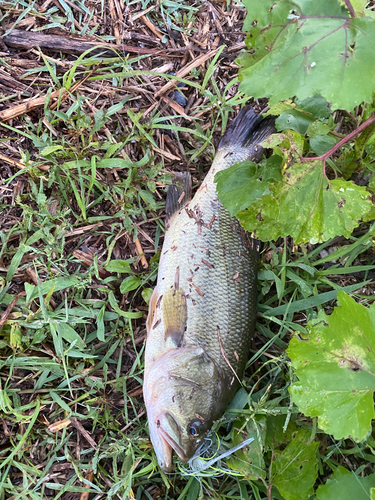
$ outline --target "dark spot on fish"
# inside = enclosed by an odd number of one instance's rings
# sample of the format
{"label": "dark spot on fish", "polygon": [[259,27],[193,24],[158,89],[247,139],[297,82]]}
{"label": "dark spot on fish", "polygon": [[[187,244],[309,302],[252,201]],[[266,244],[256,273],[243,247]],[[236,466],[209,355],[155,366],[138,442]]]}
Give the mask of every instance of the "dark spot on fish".
{"label": "dark spot on fish", "polygon": [[152,328],[153,329],[154,329],[161,323],[161,319],[160,319],[156,321]]}
{"label": "dark spot on fish", "polygon": [[175,402],[175,397],[173,394],[172,398],[172,402]]}
{"label": "dark spot on fish", "polygon": [[163,297],[163,295],[161,295],[158,299],[156,304],[156,308],[160,308],[161,301]]}
{"label": "dark spot on fish", "polygon": [[173,251],[177,250],[177,245],[176,247],[175,245],[171,247],[172,252]]}
{"label": "dark spot on fish", "polygon": [[157,428],[161,427],[160,426],[160,420],[157,420],[156,423]]}
{"label": "dark spot on fish", "polygon": [[195,272],[197,272],[199,270],[199,266],[195,268],[194,271]]}

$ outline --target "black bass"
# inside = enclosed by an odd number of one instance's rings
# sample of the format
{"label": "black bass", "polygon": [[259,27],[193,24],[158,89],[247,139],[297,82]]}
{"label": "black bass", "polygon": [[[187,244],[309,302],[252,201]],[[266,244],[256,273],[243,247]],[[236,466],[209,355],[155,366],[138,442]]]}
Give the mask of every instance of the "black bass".
{"label": "black bass", "polygon": [[257,244],[241,227],[236,219],[231,217],[218,199],[214,177],[217,172],[243,160],[259,161],[264,149],[258,144],[275,131],[273,116],[262,120],[252,109],[246,106],[230,124],[220,143],[211,168],[193,199],[189,201],[191,190],[191,181],[188,175],[179,175],[181,188],[170,187],[167,197],[167,213],[169,217],[160,261],[157,284],[151,299],[147,324],[147,339],[145,355],[144,397],[147,410],[150,435],[160,467],[165,473],[173,469],[172,455],[173,449],[184,463],[194,456],[214,421],[220,418],[237,389],[247,361],[254,329],[257,305],[257,273],[258,251]]}

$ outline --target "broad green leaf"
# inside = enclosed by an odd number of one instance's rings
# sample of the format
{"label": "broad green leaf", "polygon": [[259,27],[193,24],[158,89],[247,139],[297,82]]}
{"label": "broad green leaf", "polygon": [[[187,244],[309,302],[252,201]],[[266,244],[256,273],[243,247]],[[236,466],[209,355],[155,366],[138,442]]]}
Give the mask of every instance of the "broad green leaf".
{"label": "broad green leaf", "polygon": [[125,293],[134,290],[139,287],[141,283],[140,279],[136,276],[129,276],[123,280],[120,286],[120,291],[121,293]]}
{"label": "broad green leaf", "polygon": [[293,109],[282,112],[280,116],[276,120],[276,126],[278,130],[283,130],[288,129],[297,131],[301,134],[305,134],[307,130],[311,124],[314,120],[313,116],[309,113],[300,111],[296,109]]}
{"label": "broad green leaf", "polygon": [[326,124],[320,121],[313,121],[315,122],[311,123],[307,130],[307,134],[311,139],[311,137],[322,136],[326,135],[331,131],[330,127]]}
{"label": "broad green leaf", "polygon": [[284,433],[284,428],[286,420],[286,415],[271,415],[267,417],[267,432],[265,442],[265,448],[271,450],[278,448],[282,445],[291,441],[293,437],[293,433],[297,431],[297,429],[293,422],[289,422],[289,423]]}
{"label": "broad green leaf", "polygon": [[281,180],[280,166],[282,158],[275,156],[271,156],[264,167],[260,169],[255,163],[248,161],[238,163],[227,169],[218,172],[215,176],[219,198],[232,216],[249,206],[252,202],[257,200],[264,194],[269,192],[268,187],[269,179]]}
{"label": "broad green leaf", "polygon": [[361,477],[343,467],[339,466],[329,478],[325,484],[318,487],[316,494],[317,500],[354,500],[367,500],[372,499],[372,491],[375,484],[375,473],[372,474],[366,477]]}
{"label": "broad green leaf", "polygon": [[322,119],[330,117],[331,112],[328,101],[324,97],[319,95],[315,95],[314,97],[309,97],[300,102],[297,98],[296,103],[298,107],[307,112],[311,113],[314,119]]}
{"label": "broad green leaf", "polygon": [[334,146],[336,145],[337,141],[333,136],[327,135],[318,135],[320,136],[315,136],[310,139],[310,145],[311,149],[315,154],[319,156],[324,154],[325,153]]}
{"label": "broad green leaf", "polygon": [[260,180],[258,169],[255,163],[247,161],[236,164],[225,170],[218,172],[215,176],[215,182],[217,182],[217,186],[219,198],[228,210],[232,217],[241,210],[245,209],[249,204],[258,199],[268,190],[268,181]]}
{"label": "broad green leaf", "polygon": [[275,485],[286,500],[307,500],[313,493],[313,487],[318,474],[318,463],[316,453],[319,443],[314,441],[309,443],[311,433],[306,430],[300,430],[294,436],[292,440],[283,451],[277,451],[272,467],[272,483]]}
{"label": "broad green leaf", "polygon": [[119,260],[111,260],[105,265],[105,269],[109,272],[132,274],[133,272],[131,268],[129,263],[127,261],[118,259]]}
{"label": "broad green leaf", "polygon": [[250,31],[246,43],[252,51],[253,61],[247,60],[248,66],[240,72],[240,90],[256,98],[270,97],[270,104],[296,96],[300,101],[317,94],[324,96],[332,105],[332,109],[351,109],[360,103],[372,101],[372,94],[375,89],[375,19],[371,17],[350,18],[348,10],[337,0],[326,1],[322,0],[311,1],[305,0],[297,0],[292,4],[287,0],[272,1],[244,0],[248,13],[244,27]]}
{"label": "broad green leaf", "polygon": [[300,340],[296,338],[292,339],[287,351],[299,381],[290,386],[290,393],[293,401],[305,415],[318,417],[318,424],[321,429],[339,439],[350,437],[357,441],[362,441],[371,428],[371,421],[375,416],[373,398],[375,387],[375,305],[365,308],[343,292],[338,292],[337,297],[339,305],[329,317],[322,312],[315,321],[309,325],[310,335],[309,339]]}
{"label": "broad green leaf", "polygon": [[255,480],[266,477],[264,457],[264,443],[266,432],[266,417],[262,416],[258,416],[249,421],[245,428],[242,430],[243,425],[243,421],[237,421],[233,424],[235,429],[242,429],[239,431],[235,431],[233,442],[234,447],[239,444],[244,440],[243,431],[246,430],[246,439],[250,438],[254,438],[254,441],[247,446],[239,450],[227,460],[227,465],[233,469],[243,474],[246,479]]}
{"label": "broad green leaf", "polygon": [[271,193],[263,196],[252,204],[247,210],[238,214],[239,221],[247,231],[256,233],[256,237],[264,241],[275,240],[279,237],[292,236],[296,244],[309,241],[315,243],[322,242],[339,235],[349,237],[361,218],[370,211],[372,204],[369,198],[369,194],[364,187],[358,186],[351,182],[340,179],[329,180],[324,176],[320,162],[302,164],[296,163],[283,172],[284,182],[276,183],[269,186]]}
{"label": "broad green leaf", "polygon": [[153,291],[153,289],[151,288],[144,288],[141,293],[141,294],[143,298],[147,305],[150,302]]}

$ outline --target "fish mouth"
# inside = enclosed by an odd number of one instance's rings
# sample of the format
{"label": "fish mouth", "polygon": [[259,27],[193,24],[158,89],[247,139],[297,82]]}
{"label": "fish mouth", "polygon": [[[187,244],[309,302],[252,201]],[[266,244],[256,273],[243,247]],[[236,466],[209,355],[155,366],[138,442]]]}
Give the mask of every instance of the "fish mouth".
{"label": "fish mouth", "polygon": [[157,429],[160,436],[177,454],[182,462],[187,462],[188,458],[183,448],[179,443],[180,440],[178,436],[179,432],[179,427],[176,421],[173,416],[168,413],[163,415],[158,419],[159,425]]}

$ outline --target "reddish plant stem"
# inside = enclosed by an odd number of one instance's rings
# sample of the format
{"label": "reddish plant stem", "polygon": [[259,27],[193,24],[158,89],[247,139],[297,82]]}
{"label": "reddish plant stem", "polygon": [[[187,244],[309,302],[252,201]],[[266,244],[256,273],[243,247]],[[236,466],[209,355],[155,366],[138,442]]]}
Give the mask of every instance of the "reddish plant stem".
{"label": "reddish plant stem", "polygon": [[355,11],[350,1],[351,0],[344,0],[345,4],[349,11],[352,18],[353,17],[354,19],[355,15]]}
{"label": "reddish plant stem", "polygon": [[375,115],[373,115],[364,122],[357,128],[338,142],[338,143],[325,153],[323,155],[316,157],[303,158],[300,163],[304,163],[316,161],[322,161],[323,165],[323,173],[326,177],[325,168],[327,159],[344,144],[360,133],[375,121]]}

